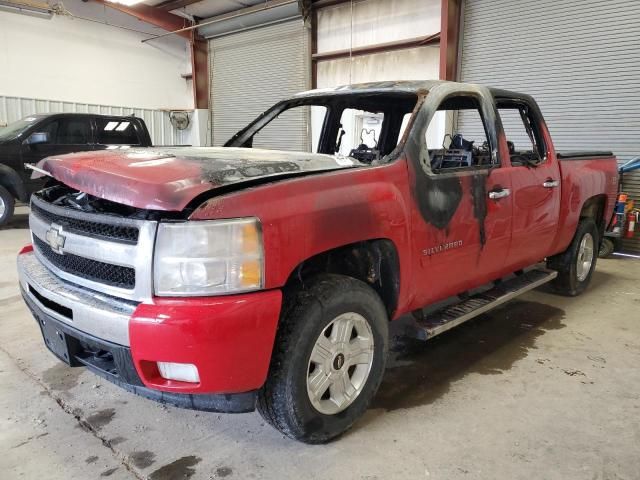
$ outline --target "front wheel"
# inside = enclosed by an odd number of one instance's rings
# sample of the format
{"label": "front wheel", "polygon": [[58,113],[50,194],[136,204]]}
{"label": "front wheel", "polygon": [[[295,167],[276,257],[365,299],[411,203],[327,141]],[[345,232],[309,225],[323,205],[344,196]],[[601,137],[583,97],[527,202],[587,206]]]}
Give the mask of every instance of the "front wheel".
{"label": "front wheel", "polygon": [[573,239],[568,249],[564,252],[549,259],[548,266],[558,271],[558,275],[552,285],[558,293],[568,296],[576,296],[583,292],[589,284],[596,265],[599,241],[599,231],[593,219],[585,218],[580,221]]}
{"label": "front wheel", "polygon": [[9,191],[4,187],[0,184],[0,226],[5,225],[11,218],[13,216],[15,201],[13,197]]}
{"label": "front wheel", "polygon": [[268,379],[258,396],[258,410],[267,421],[287,436],[308,443],[324,443],[346,431],[364,413],[380,384],[385,369],[388,339],[388,318],[385,308],[376,292],[366,284],[353,278],[337,275],[323,275],[305,287],[285,296],[285,303],[273,355]]}

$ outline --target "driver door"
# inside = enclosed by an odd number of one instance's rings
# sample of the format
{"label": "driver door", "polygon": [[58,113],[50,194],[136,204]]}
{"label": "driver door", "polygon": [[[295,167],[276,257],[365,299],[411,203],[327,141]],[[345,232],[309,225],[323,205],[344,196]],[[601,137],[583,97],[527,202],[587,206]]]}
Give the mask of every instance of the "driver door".
{"label": "driver door", "polygon": [[[450,84],[432,88],[423,107],[428,122],[420,135],[422,146],[419,151],[408,151],[411,180],[415,205],[412,216],[413,250],[418,260],[414,271],[416,308],[436,302],[492,281],[504,275],[506,254],[511,244],[512,213],[511,176],[501,164],[495,127],[495,107],[491,96],[487,90],[453,90]],[[447,140],[460,133],[465,141],[451,146]],[[467,150],[453,148],[466,144]],[[425,160],[423,152],[428,152],[429,158]],[[471,148],[467,142],[474,141]]]}

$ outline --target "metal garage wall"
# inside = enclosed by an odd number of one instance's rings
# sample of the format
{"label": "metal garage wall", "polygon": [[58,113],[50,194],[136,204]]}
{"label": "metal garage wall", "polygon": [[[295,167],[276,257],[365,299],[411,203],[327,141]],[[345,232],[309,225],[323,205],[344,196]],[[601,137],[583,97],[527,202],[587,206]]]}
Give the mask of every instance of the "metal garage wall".
{"label": "metal garage wall", "polygon": [[171,125],[168,112],[160,110],[142,109],[137,108],[68,102],[18,97],[0,96],[0,125],[8,124],[29,115],[39,113],[54,113],[67,112],[92,113],[110,115],[133,115],[143,118],[149,130],[154,145],[179,145],[185,143],[184,133],[176,129]]}
{"label": "metal garage wall", "polygon": [[[318,53],[337,51],[403,40],[435,34],[440,30],[440,0],[364,0],[353,3],[353,9],[350,3],[318,9],[317,47]],[[333,87],[350,83],[391,80],[414,80],[435,79],[439,78],[439,46],[434,45],[403,50],[373,54],[342,59],[330,60],[318,62],[317,83],[319,88]]]}
{"label": "metal garage wall", "polygon": [[[561,150],[612,150],[622,162],[640,154],[640,3],[636,0],[564,0],[541,0],[534,2],[510,0],[466,0],[464,4],[464,21],[460,80],[527,92],[535,96],[541,106],[557,148]],[[634,194],[640,196],[639,186]]]}
{"label": "metal garage wall", "polygon": [[[212,144],[218,146],[223,144],[238,131],[265,110],[278,101],[310,88],[309,33],[301,19],[297,19],[228,35],[210,40],[211,102]],[[279,118],[281,128],[279,132],[264,132],[255,147],[295,150],[309,150],[309,114],[301,109]],[[287,139],[287,144],[283,144],[283,138]],[[285,129],[287,135],[281,135]]]}

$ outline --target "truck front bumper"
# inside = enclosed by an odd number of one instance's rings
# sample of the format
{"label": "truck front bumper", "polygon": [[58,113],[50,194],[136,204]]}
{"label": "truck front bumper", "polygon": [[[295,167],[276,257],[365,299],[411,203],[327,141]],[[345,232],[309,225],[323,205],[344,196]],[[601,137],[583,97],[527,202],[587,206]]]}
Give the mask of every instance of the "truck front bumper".
{"label": "truck front bumper", "polygon": [[[279,316],[282,296],[279,290],[221,297],[175,299],[157,298],[138,304],[97,293],[62,280],[43,266],[31,251],[18,256],[21,291],[25,301],[39,324],[47,347],[60,359],[72,366],[84,366],[125,389],[151,399],[185,408],[223,412],[245,412],[255,408],[255,391],[263,385],[267,375]],[[199,383],[168,380],[160,376],[156,362],[188,363],[197,366]]]}

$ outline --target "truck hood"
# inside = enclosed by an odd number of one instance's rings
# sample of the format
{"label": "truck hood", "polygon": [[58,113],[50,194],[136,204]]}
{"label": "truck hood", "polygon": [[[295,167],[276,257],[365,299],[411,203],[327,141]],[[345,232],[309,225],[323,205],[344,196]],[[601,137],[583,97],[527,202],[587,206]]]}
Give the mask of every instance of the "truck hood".
{"label": "truck hood", "polygon": [[347,157],[318,154],[242,148],[216,147],[169,147],[167,148],[115,149],[102,151],[82,152],[45,158],[37,165],[56,179],[73,188],[107,200],[139,208],[169,211],[179,211],[185,208],[196,196],[225,186],[245,183],[249,184],[272,179],[285,178],[310,172],[319,172],[363,166],[364,164]]}

